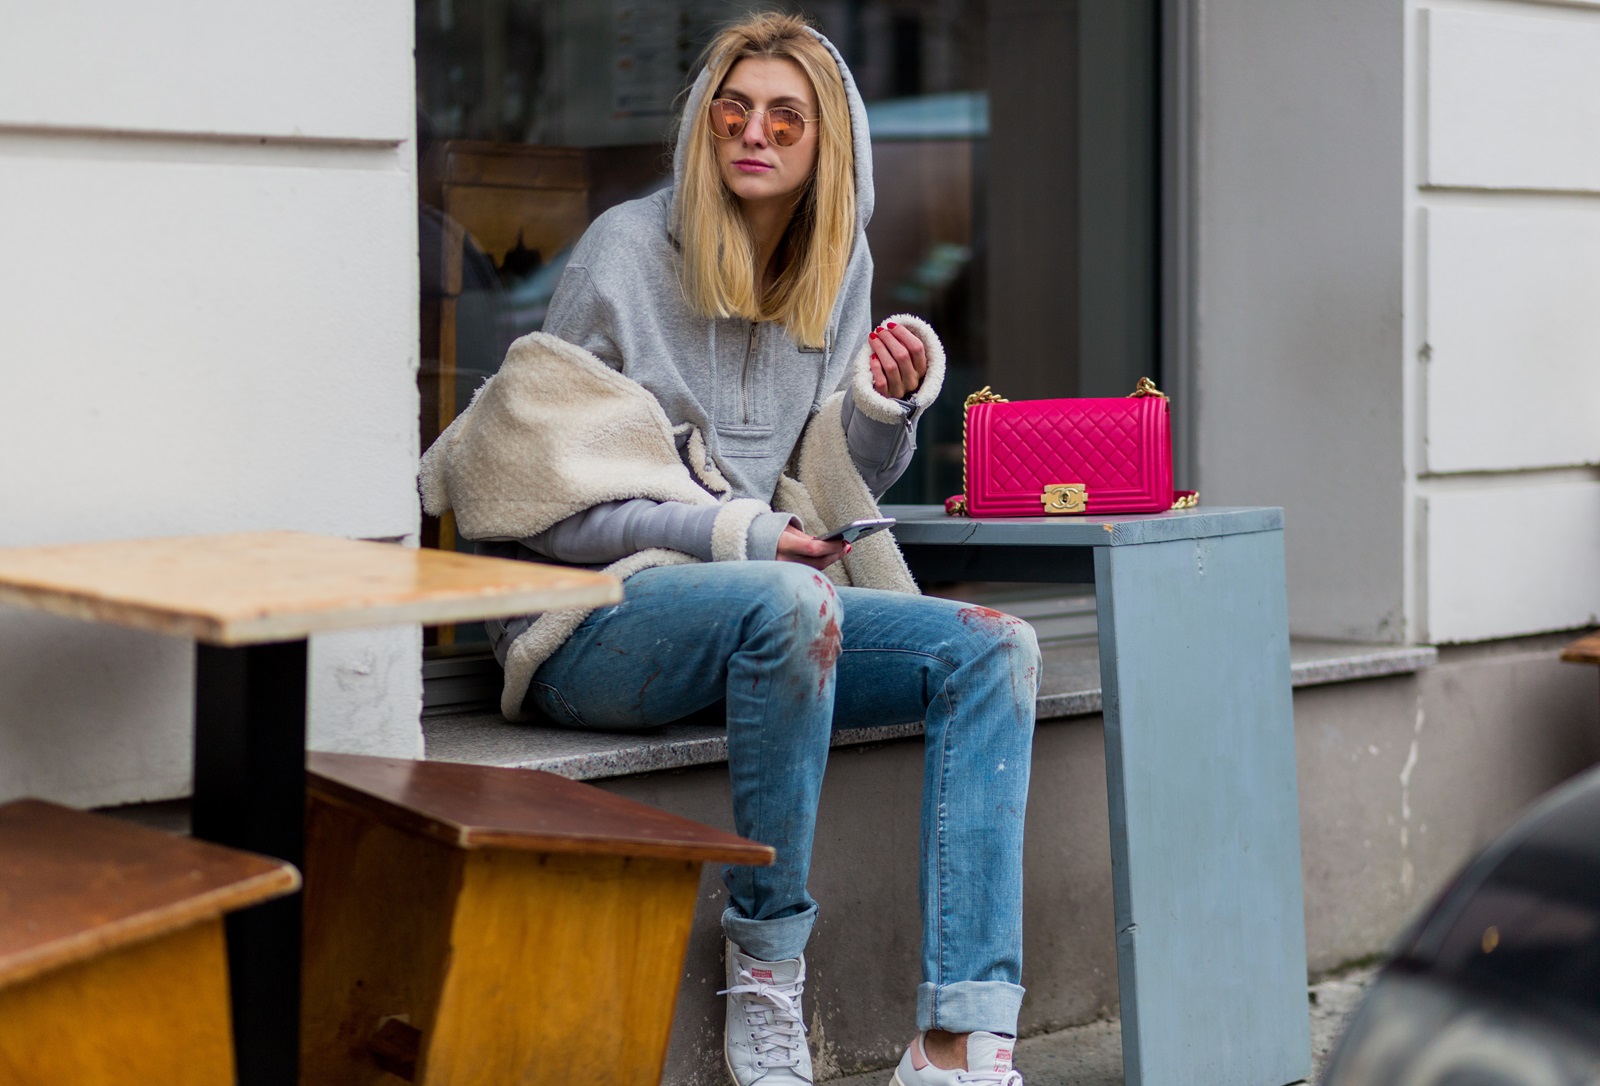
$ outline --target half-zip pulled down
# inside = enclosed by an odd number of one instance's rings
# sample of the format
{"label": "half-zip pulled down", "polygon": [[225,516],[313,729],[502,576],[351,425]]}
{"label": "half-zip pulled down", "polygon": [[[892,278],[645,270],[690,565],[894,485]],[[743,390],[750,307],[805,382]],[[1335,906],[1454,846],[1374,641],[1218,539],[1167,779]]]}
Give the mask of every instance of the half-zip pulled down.
{"label": "half-zip pulled down", "polygon": [[745,357],[742,365],[740,387],[741,396],[742,422],[747,425],[751,423],[748,390],[749,370],[755,347],[758,329],[758,322],[751,321]]}

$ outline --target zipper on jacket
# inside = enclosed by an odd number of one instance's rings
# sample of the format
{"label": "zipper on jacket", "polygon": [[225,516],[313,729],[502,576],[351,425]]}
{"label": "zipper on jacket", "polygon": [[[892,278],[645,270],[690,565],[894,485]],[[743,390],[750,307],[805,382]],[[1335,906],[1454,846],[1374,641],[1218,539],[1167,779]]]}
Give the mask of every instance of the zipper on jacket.
{"label": "zipper on jacket", "polygon": [[748,378],[751,360],[756,340],[758,327],[757,322],[751,321],[746,352],[741,373],[741,402],[743,422],[748,425],[751,421],[748,393]]}
{"label": "zipper on jacket", "polygon": [[904,447],[911,437],[915,423],[915,410],[908,410],[904,417],[902,426],[897,435],[888,454],[879,468],[880,472],[888,469],[896,460]]}

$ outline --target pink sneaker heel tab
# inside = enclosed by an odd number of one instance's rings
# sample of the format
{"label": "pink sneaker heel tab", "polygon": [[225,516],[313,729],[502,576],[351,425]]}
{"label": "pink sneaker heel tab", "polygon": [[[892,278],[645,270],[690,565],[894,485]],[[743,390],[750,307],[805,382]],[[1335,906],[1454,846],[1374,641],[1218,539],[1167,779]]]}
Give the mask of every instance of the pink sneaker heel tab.
{"label": "pink sneaker heel tab", "polygon": [[926,1057],[923,1048],[923,1034],[919,1032],[911,1044],[909,1050],[913,1069],[919,1071],[929,1066],[929,1061]]}

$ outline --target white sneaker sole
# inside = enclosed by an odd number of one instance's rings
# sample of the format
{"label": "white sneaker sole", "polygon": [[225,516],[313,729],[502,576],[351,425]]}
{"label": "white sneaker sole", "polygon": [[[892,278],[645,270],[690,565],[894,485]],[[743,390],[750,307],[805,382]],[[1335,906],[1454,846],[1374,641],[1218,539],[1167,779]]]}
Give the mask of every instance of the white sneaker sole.
{"label": "white sneaker sole", "polygon": [[[732,1086],[740,1086],[739,1080],[734,1072],[725,1048],[724,1053],[724,1066],[729,1076],[729,1080]],[[903,1086],[903,1084],[899,1083],[898,1076],[895,1077],[896,1086]]]}
{"label": "white sneaker sole", "polygon": [[893,1074],[892,1079],[891,1086],[906,1086],[906,1085],[898,1074],[898,1069],[897,1067]]}

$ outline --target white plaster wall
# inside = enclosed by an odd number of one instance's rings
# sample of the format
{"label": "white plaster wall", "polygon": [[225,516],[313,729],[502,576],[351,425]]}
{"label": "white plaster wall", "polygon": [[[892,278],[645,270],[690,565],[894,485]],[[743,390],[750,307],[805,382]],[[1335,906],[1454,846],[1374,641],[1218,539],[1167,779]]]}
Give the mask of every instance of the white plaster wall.
{"label": "white plaster wall", "polygon": [[[1280,504],[1286,509],[1292,627],[1300,634],[1387,640],[1470,641],[1569,628],[1592,622],[1600,584],[1593,489],[1600,480],[1600,125],[1600,5],[1525,3],[1514,0],[1357,0],[1201,0],[1197,93],[1194,379],[1199,487],[1206,502]],[[1489,501],[1538,519],[1506,518]]]}
{"label": "white plaster wall", "polygon": [[0,296],[28,301],[8,320],[9,394],[28,409],[18,422],[40,452],[27,471],[0,475],[0,508],[49,510],[48,519],[6,518],[0,543],[278,527],[363,536],[401,536],[413,531],[412,467],[398,454],[414,431],[415,391],[401,380],[416,349],[414,322],[393,311],[398,289],[374,290],[413,261],[414,188],[389,151],[381,157],[391,168],[351,168],[338,160],[301,162],[294,151],[255,150],[242,161],[204,161],[204,147],[135,145],[130,156],[61,161],[48,139],[4,141],[7,196],[30,213],[0,218],[0,251],[30,257],[0,262]]}
{"label": "white plaster wall", "polygon": [[390,145],[409,139],[414,123],[413,15],[409,7],[386,0],[272,0],[153,0],[141,3],[105,3],[100,0],[51,0],[47,3],[10,5],[0,40],[0,123],[10,126],[327,139],[343,144],[357,139]]}
{"label": "white plaster wall", "polygon": [[[10,15],[0,43],[0,184],[8,209],[0,221],[0,315],[6,424],[0,432],[0,546],[287,527],[352,537],[415,538],[417,292],[411,8],[374,2],[257,4],[162,0],[117,11],[81,2],[30,6]],[[190,643],[0,609],[0,798],[33,793],[87,806],[181,795],[188,788],[193,653]],[[312,649],[312,744],[324,748],[420,754],[419,631],[406,628],[315,637]]]}
{"label": "white plaster wall", "polygon": [[1421,209],[1424,217],[1426,471],[1440,473],[1600,464],[1600,200],[1592,206],[1531,200],[1517,206],[1498,198],[1478,206],[1437,206]]}
{"label": "white plaster wall", "polygon": [[1406,607],[1408,546],[1402,305],[1404,247],[1403,10],[1390,0],[1203,0],[1196,60],[1195,339],[1197,481],[1205,503],[1284,506],[1292,628],[1299,634],[1397,642],[1413,636]]}
{"label": "white plaster wall", "polygon": [[1415,305],[1408,307],[1408,339],[1420,402],[1411,422],[1417,461],[1419,635],[1433,642],[1476,641],[1593,624],[1600,607],[1600,260],[1600,6],[1524,3],[1517,0],[1427,0],[1416,5],[1410,68],[1418,177],[1408,196]]}
{"label": "white plaster wall", "polygon": [[1423,541],[1428,559],[1427,627],[1432,641],[1466,642],[1600,625],[1600,481],[1527,482],[1514,477],[1476,480],[1433,493],[1423,499]]}
{"label": "white plaster wall", "polygon": [[1424,10],[1426,108],[1424,181],[1429,185],[1515,189],[1600,191],[1600,12],[1508,2],[1486,10]]}

